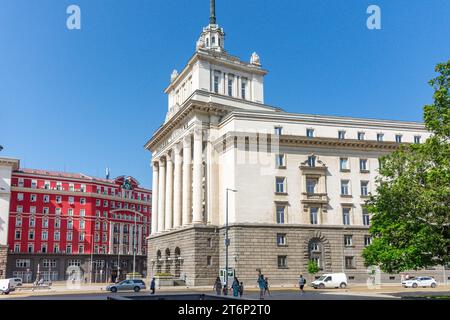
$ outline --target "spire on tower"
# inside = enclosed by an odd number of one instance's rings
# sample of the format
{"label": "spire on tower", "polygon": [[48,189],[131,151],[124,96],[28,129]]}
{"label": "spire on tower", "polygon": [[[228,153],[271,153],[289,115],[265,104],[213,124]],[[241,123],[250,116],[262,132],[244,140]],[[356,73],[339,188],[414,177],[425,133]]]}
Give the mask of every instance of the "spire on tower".
{"label": "spire on tower", "polygon": [[209,23],[212,24],[216,24],[216,20],[215,7],[215,0],[210,0],[210,16]]}

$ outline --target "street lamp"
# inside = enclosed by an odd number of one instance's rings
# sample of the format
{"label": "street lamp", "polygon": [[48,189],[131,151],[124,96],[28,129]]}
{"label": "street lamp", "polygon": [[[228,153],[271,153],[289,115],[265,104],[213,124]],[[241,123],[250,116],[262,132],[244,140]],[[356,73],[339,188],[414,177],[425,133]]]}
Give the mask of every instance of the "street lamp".
{"label": "street lamp", "polygon": [[136,225],[137,215],[138,213],[141,217],[142,215],[143,214],[136,212],[138,211],[134,211],[135,215],[134,223],[133,238],[133,277],[135,276],[135,272],[136,256],[136,231],[137,227]]}
{"label": "street lamp", "polygon": [[237,192],[237,190],[227,188],[226,191],[226,220],[225,225],[226,223],[225,232],[225,252],[226,258],[225,256],[226,262],[225,269],[225,287],[224,294],[227,295],[228,293],[228,248],[230,244],[230,240],[228,237],[228,193],[229,191],[233,192]]}
{"label": "street lamp", "polygon": [[93,255],[94,249],[93,251],[94,245],[94,234],[89,234],[84,236],[92,237],[91,238],[91,251],[90,268],[90,284],[92,285],[93,266]]}

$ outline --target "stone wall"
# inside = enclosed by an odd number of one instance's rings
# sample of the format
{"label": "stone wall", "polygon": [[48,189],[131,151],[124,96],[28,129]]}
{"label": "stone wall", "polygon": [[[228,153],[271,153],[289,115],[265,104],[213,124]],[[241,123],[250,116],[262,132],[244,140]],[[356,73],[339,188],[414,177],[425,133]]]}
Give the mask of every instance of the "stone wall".
{"label": "stone wall", "polygon": [[8,250],[8,246],[0,246],[0,279],[2,279],[6,278],[6,272],[7,260]]}

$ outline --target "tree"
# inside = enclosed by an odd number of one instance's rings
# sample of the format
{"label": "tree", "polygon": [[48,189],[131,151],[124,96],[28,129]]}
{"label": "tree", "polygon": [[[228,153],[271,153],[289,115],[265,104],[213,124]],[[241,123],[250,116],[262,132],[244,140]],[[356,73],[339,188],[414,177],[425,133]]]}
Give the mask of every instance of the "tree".
{"label": "tree", "polygon": [[439,75],[428,83],[434,88],[433,104],[424,106],[424,115],[425,125],[432,135],[422,144],[412,144],[402,146],[394,152],[380,159],[379,175],[376,180],[377,184],[376,194],[371,196],[367,204],[372,217],[370,231],[373,237],[373,243],[363,251],[363,256],[366,266],[377,265],[385,272],[394,273],[412,269],[416,270],[437,265],[447,265],[450,260],[450,231],[449,227],[450,205],[450,71],[450,60],[446,63],[438,64],[435,70]]}
{"label": "tree", "polygon": [[312,275],[313,278],[315,274],[319,272],[320,269],[316,261],[312,260],[311,259],[308,263],[308,273]]}

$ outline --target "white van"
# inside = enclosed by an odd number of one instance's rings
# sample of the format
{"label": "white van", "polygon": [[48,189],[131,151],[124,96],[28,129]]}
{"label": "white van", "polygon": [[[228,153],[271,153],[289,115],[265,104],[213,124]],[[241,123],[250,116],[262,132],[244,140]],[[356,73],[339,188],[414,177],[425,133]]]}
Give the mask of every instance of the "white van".
{"label": "white van", "polygon": [[8,294],[13,291],[15,290],[15,286],[12,283],[12,279],[0,279],[0,293],[3,294]]}
{"label": "white van", "polygon": [[311,284],[315,289],[320,288],[320,289],[327,288],[346,288],[347,286],[347,277],[345,273],[332,273],[328,274],[324,274],[319,278],[311,283]]}
{"label": "white van", "polygon": [[10,278],[11,282],[11,286],[15,288],[19,286],[22,286],[23,282],[21,278]]}

